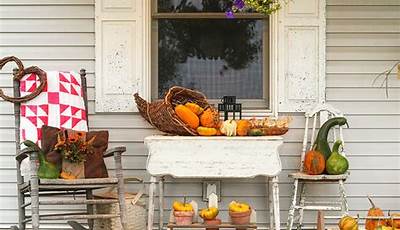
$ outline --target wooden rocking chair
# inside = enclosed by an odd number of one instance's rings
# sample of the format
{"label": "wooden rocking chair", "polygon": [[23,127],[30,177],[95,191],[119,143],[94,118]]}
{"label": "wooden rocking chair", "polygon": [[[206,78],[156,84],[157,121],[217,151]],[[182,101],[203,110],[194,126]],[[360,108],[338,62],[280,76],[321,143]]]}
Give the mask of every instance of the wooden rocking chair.
{"label": "wooden rocking chair", "polygon": [[[301,155],[301,160],[300,171],[295,173],[289,174],[289,177],[294,179],[293,195],[288,217],[287,226],[287,230],[291,230],[295,219],[299,220],[298,221],[297,229],[300,230],[303,224],[303,218],[304,210],[327,211],[340,211],[342,215],[348,212],[348,207],[344,185],[344,181],[348,178],[348,173],[337,175],[308,175],[303,172],[305,153],[312,148],[312,145],[316,137],[317,120],[321,117],[321,112],[326,112],[328,115],[327,119],[334,117],[343,117],[343,114],[338,110],[327,104],[320,104],[313,109],[305,114],[306,121],[305,124],[305,130]],[[340,199],[338,202],[323,203],[311,202],[306,202],[306,183],[338,183]],[[344,142],[343,138],[342,127],[339,127],[339,134],[336,128],[333,129],[333,141],[340,139]],[[309,120],[313,121],[312,127],[311,140],[308,142]],[[297,201],[297,197],[299,191],[300,193],[299,203]],[[307,149],[308,144],[311,146]]]}
{"label": "wooden rocking chair", "polygon": [[[121,160],[121,155],[126,151],[126,147],[118,147],[107,150],[104,154],[102,158],[114,157],[116,174],[115,177],[104,178],[84,179],[67,180],[59,179],[39,179],[37,173],[38,167],[37,162],[39,154],[30,148],[20,149],[20,102],[14,103],[15,127],[17,176],[18,198],[18,209],[19,213],[18,226],[12,226],[11,229],[18,230],[25,230],[28,222],[32,222],[32,230],[38,230],[41,222],[47,220],[88,220],[89,229],[93,229],[93,219],[121,218],[121,222],[124,229],[126,229],[126,209],[124,199],[124,184]],[[87,212],[73,213],[40,214],[39,208],[43,205],[86,205]],[[99,189],[109,187],[117,187],[118,196],[118,200],[93,199],[93,190]],[[110,204],[112,203],[119,203],[120,213],[102,214],[94,214],[94,205],[99,204]],[[31,174],[29,180],[25,181],[20,169],[21,161],[27,157],[30,159],[30,170]],[[87,99],[86,72],[82,69],[80,72],[82,82],[83,96],[86,108],[87,110]],[[15,68],[14,73],[14,98],[20,98],[20,83],[17,76],[19,70]],[[83,230],[87,228],[74,221],[67,221],[73,229]],[[40,200],[44,197],[53,197],[61,194],[63,199],[51,200]],[[26,215],[26,208],[31,206],[31,215]],[[75,195],[84,194],[84,198],[75,199]],[[26,198],[31,200],[27,202]]]}

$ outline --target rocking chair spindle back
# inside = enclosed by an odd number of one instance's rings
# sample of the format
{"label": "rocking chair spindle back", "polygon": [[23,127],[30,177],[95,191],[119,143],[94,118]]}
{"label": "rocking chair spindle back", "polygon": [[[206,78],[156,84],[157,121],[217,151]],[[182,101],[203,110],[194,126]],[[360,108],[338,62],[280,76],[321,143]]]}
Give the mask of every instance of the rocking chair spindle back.
{"label": "rocking chair spindle back", "polygon": [[[122,169],[121,156],[126,150],[125,146],[116,147],[108,150],[103,154],[103,158],[114,157],[116,177],[67,180],[59,179],[39,179],[37,173],[37,168],[38,153],[34,150],[29,148],[21,149],[20,127],[21,125],[21,102],[20,85],[22,63],[16,57],[12,57],[21,63],[20,69],[14,69],[13,96],[16,100],[10,101],[14,103],[15,133],[16,158],[18,193],[18,226],[12,226],[11,229],[18,230],[25,230],[27,222],[32,222],[32,230],[38,230],[40,223],[45,220],[52,220],[87,219],[88,223],[89,229],[93,229],[93,219],[99,218],[103,219],[116,218],[121,218],[122,229],[127,229],[126,211],[124,197],[125,192]],[[102,204],[111,200],[93,199],[93,190],[109,187],[117,187],[118,198],[115,202],[119,204],[120,213],[102,214],[94,214],[94,204]],[[40,215],[39,207],[42,205],[81,205],[86,204],[87,208],[85,213],[66,213],[62,215],[59,213]],[[88,105],[86,75],[86,70],[80,69],[82,95],[86,111],[88,110]],[[60,195],[74,195],[77,194],[86,194],[85,199],[76,200],[75,197],[66,198],[64,197],[56,202],[44,201],[40,199],[42,197]],[[25,181],[21,171],[21,161],[29,156],[31,169],[30,170],[30,177]],[[74,221],[67,221],[74,229],[87,229],[80,224]],[[31,214],[27,217],[25,209],[31,205]],[[1,59],[2,65],[11,58],[7,58]],[[86,112],[86,123],[88,124],[88,113]],[[33,99],[29,97],[28,99],[24,98],[22,101]],[[25,201],[30,196],[30,202]],[[33,70],[38,67],[29,67]]]}

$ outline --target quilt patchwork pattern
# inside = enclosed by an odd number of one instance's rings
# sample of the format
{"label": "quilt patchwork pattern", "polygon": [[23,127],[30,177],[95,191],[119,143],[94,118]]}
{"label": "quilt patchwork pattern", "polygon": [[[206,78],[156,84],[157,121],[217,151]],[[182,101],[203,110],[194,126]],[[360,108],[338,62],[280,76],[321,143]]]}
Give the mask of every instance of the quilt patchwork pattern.
{"label": "quilt patchwork pattern", "polygon": [[[40,144],[41,134],[41,126],[46,125],[64,129],[71,129],[79,131],[87,131],[88,129],[86,119],[86,111],[82,95],[81,78],[79,74],[74,72],[69,72],[47,71],[47,82],[46,86],[41,94],[32,100],[21,104],[21,140],[27,140],[27,139]],[[20,90],[21,96],[29,94],[35,90],[40,84],[36,75],[37,74],[28,74],[20,81]]]}

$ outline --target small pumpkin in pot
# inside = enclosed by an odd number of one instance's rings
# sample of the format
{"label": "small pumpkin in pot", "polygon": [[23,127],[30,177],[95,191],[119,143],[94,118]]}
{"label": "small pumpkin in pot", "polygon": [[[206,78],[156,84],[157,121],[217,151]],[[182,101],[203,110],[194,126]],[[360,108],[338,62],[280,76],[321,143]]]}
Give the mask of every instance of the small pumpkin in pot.
{"label": "small pumpkin in pot", "polygon": [[214,207],[212,207],[203,209],[199,212],[199,216],[205,220],[212,220],[216,218],[219,213],[219,212],[218,208]]}
{"label": "small pumpkin in pot", "polygon": [[[381,226],[385,224],[385,222],[384,220],[366,219],[365,226],[366,230],[374,230],[379,226]],[[368,214],[367,216],[371,217],[376,216],[384,216],[384,214],[382,210],[380,208],[376,207],[370,196],[368,196],[368,199],[372,207],[369,209]]]}
{"label": "small pumpkin in pot", "polygon": [[324,156],[321,152],[314,150],[310,150],[312,151],[308,151],[305,155],[304,164],[304,172],[310,175],[319,175],[323,173],[325,169],[325,160]]}
{"label": "small pumpkin in pot", "polygon": [[358,223],[356,219],[351,217],[352,216],[343,216],[338,224],[340,230],[358,230]]}

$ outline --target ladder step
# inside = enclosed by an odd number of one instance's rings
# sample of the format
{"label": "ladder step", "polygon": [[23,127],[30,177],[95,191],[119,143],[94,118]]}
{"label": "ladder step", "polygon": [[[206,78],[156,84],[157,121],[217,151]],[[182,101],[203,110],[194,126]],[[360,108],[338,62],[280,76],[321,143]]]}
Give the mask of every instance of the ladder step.
{"label": "ladder step", "polygon": [[118,200],[108,199],[103,199],[105,200],[100,199],[90,200],[81,199],[79,200],[56,200],[40,201],[39,204],[42,205],[62,205],[81,204],[111,204],[118,203]]}
{"label": "ladder step", "polygon": [[103,219],[116,218],[121,216],[117,214],[95,214],[89,215],[91,214],[87,214],[85,215],[72,215],[56,216],[52,216],[40,217],[41,220],[63,220],[80,219]]}
{"label": "ladder step", "polygon": [[327,202],[319,201],[321,202],[315,201],[311,201],[313,202],[305,202],[304,206],[317,206],[315,205],[320,206],[335,206],[339,207],[341,206],[341,202]]}
{"label": "ladder step", "polygon": [[[61,214],[63,213],[59,213],[55,214],[49,214],[39,215],[40,220],[69,220],[88,219],[104,219],[117,218],[121,216],[118,214],[97,214],[77,213],[69,213]],[[32,219],[30,216],[23,221],[25,223],[32,221]]]}
{"label": "ladder step", "polygon": [[341,207],[325,206],[319,206],[315,205],[313,206],[295,206],[295,209],[311,210],[318,211],[316,210],[331,211],[341,211]]}

